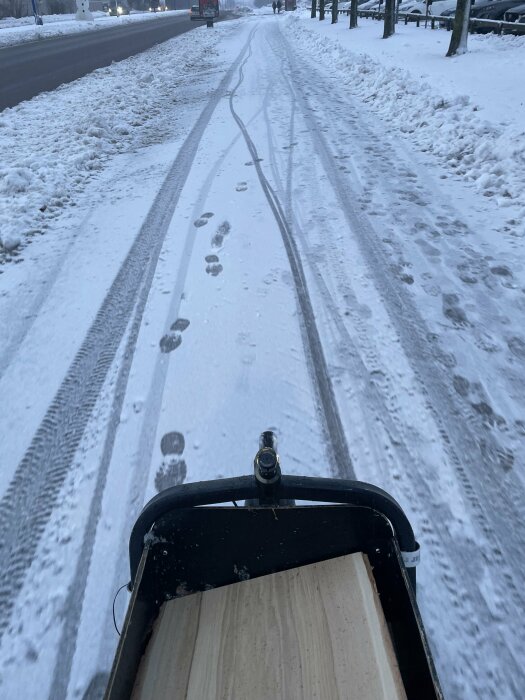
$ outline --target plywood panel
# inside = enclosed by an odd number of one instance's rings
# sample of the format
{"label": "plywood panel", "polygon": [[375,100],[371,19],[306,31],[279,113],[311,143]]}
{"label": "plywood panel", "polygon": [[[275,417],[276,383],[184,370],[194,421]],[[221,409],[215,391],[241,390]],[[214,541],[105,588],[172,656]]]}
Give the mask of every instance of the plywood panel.
{"label": "plywood panel", "polygon": [[263,700],[317,699],[322,700],[401,700],[406,698],[380,604],[365,558],[362,554],[353,554],[170,601],[163,606],[147,651],[141,665],[133,700],[210,700],[214,699]]}

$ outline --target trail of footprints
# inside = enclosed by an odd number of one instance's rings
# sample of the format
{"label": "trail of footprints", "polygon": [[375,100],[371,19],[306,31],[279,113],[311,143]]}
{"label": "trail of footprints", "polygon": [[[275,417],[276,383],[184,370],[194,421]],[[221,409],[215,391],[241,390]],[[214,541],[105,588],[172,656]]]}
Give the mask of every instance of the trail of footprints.
{"label": "trail of footprints", "polygon": [[[169,353],[178,348],[182,342],[182,334],[190,324],[189,320],[182,318],[178,318],[172,325],[169,332],[160,339],[159,344],[161,352],[165,353]],[[228,221],[224,221],[218,227],[211,239],[211,245],[214,250],[221,248],[225,238],[231,232],[231,225]],[[205,255],[206,269],[206,273],[216,278],[223,271],[223,267],[216,252]],[[194,226],[198,228],[205,226],[214,215],[214,212],[206,212],[194,221]],[[237,183],[236,191],[243,191],[247,190],[247,183],[244,181]]]}
{"label": "trail of footprints", "polygon": [[[210,242],[214,251],[222,247],[225,237],[231,232],[231,224],[227,221],[223,221],[218,227]],[[216,252],[212,252],[205,256],[206,268],[206,273],[214,277],[216,277],[223,272],[223,267]],[[205,223],[214,215],[211,212],[203,215],[193,223],[197,226],[205,225],[202,223],[197,223],[203,221],[207,216]],[[246,181],[239,181],[235,188],[237,192],[243,192],[247,190],[248,186]]]}
{"label": "trail of footprints", "polygon": [[[225,238],[229,233],[231,229],[231,224],[227,221],[220,224],[211,240],[211,245],[214,250],[222,247]],[[206,273],[216,277],[223,271],[223,267],[219,260],[219,256],[215,253],[211,253],[205,256],[206,268]]]}
{"label": "trail of footprints", "polygon": [[[158,492],[170,487],[182,484],[185,480],[187,473],[186,463],[182,456],[185,448],[184,436],[180,432],[174,431],[165,434],[162,438],[160,446],[163,457],[162,462],[155,476],[155,487]],[[159,343],[161,352],[170,353],[182,344],[182,334],[190,324],[189,320],[179,317],[171,326],[169,332],[162,337]],[[228,221],[224,221],[218,227],[211,240],[211,245],[214,250],[222,247],[225,237],[230,233],[231,225]],[[222,272],[223,268],[216,253],[211,253],[205,256],[206,272],[213,276],[217,276]],[[213,212],[206,212],[194,221],[194,226],[198,228],[205,226],[213,216]],[[247,183],[243,181],[237,184],[236,191],[242,192],[248,190]]]}

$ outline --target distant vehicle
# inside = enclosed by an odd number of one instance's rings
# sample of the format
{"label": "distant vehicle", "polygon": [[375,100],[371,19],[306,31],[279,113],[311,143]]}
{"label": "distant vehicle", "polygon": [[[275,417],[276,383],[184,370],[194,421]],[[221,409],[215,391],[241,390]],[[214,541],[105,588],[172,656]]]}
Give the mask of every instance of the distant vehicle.
{"label": "distant vehicle", "polygon": [[201,17],[205,19],[210,20],[215,18],[219,16],[219,0],[200,0],[199,4]]}
{"label": "distant vehicle", "polygon": [[385,3],[381,0],[365,0],[365,2],[361,3],[359,7],[360,10],[371,10],[382,9],[384,4]]}
{"label": "distant vehicle", "polygon": [[[499,20],[502,19],[505,13],[515,7],[523,4],[522,0],[473,0],[470,14],[471,18]],[[440,14],[447,16],[453,17],[455,14],[455,6],[454,8]]]}
{"label": "distant vehicle", "polygon": [[150,0],[149,3],[149,11],[152,12],[160,12],[168,10],[166,4],[165,0]]}
{"label": "distant vehicle", "polygon": [[129,6],[126,0],[110,0],[108,4],[108,16],[115,16],[130,15],[130,10]]}
{"label": "distant vehicle", "polygon": [[198,5],[192,5],[190,11],[190,19],[193,20],[202,20],[205,19],[201,16],[200,11],[200,6]]}
{"label": "distant vehicle", "polygon": [[[455,10],[457,4],[457,0],[434,0],[428,7],[428,14],[431,16],[438,16],[451,9]],[[405,13],[426,15],[426,2],[419,0],[406,0],[400,4],[399,11]]]}
{"label": "distant vehicle", "polygon": [[504,17],[504,21],[510,22],[525,23],[525,4],[521,4],[510,9],[505,12]]}
{"label": "distant vehicle", "polygon": [[502,20],[505,12],[511,9],[522,4],[522,0],[488,0],[481,2],[475,2],[471,10],[471,16],[476,18],[483,19]]}

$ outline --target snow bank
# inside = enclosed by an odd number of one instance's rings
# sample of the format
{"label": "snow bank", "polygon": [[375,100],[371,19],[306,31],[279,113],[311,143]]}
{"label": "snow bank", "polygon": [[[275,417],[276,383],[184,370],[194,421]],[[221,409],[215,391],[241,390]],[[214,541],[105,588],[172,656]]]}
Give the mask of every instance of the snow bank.
{"label": "snow bank", "polygon": [[160,21],[168,15],[181,14],[187,14],[189,10],[178,10],[160,14],[147,12],[141,13],[132,13],[128,16],[118,17],[110,17],[104,12],[92,12],[94,21],[77,21],[74,14],[54,15],[43,15],[44,24],[40,26],[35,25],[33,16],[18,19],[10,18],[0,20],[0,48],[13,45],[64,35],[110,28],[136,21]]}
{"label": "snow bank", "polygon": [[0,256],[8,254],[29,238],[44,232],[51,220],[67,205],[74,204],[87,179],[102,168],[112,154],[126,152],[176,136],[177,79],[189,80],[196,63],[215,59],[220,32],[206,32],[206,28],[199,28],[189,33],[164,43],[142,54],[98,70],[82,79],[0,113]]}
{"label": "snow bank", "polygon": [[[351,94],[366,104],[387,123],[409,138],[419,149],[432,154],[457,175],[473,183],[482,195],[495,198],[499,206],[508,210],[505,214],[525,221],[525,97],[525,37],[487,35],[468,39],[474,49],[475,62],[469,61],[467,72],[455,71],[464,57],[446,60],[445,53],[450,35],[444,31],[433,31],[404,26],[397,29],[398,35],[387,41],[380,39],[381,24],[372,20],[360,20],[364,27],[349,32],[346,16],[335,26],[312,20],[304,13],[301,17],[288,17],[288,30],[303,51],[307,51],[333,74],[337,73]],[[483,111],[490,113],[489,103],[502,95],[500,81],[513,87],[505,92],[505,121],[483,118]],[[469,85],[478,85],[474,98]],[[525,235],[523,223],[519,235]]]}

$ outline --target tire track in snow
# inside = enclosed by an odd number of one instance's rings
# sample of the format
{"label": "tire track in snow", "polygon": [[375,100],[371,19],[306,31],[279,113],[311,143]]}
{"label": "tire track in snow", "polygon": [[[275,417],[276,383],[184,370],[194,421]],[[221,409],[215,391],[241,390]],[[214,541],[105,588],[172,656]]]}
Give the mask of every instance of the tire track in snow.
{"label": "tire track in snow", "polygon": [[[287,219],[293,222],[293,229],[299,241],[302,251],[306,254],[307,264],[311,271],[326,313],[332,323],[331,330],[345,349],[345,367],[353,382],[361,386],[361,394],[365,401],[361,408],[363,414],[367,413],[370,408],[374,416],[365,422],[373,425],[375,421],[381,420],[386,428],[387,436],[404,468],[411,470],[416,464],[400,431],[399,426],[385,402],[393,399],[392,390],[384,397],[380,391],[376,382],[371,379],[373,372],[370,367],[380,368],[378,358],[371,355],[366,331],[362,327],[362,320],[359,314],[352,310],[358,303],[349,287],[345,297],[351,297],[354,304],[349,304],[354,324],[361,329],[360,338],[362,347],[365,338],[367,350],[367,365],[364,361],[341,316],[341,311],[326,283],[320,265],[315,262],[313,253],[306,236],[293,210],[292,190],[293,150],[290,146],[288,153],[286,172],[286,187],[284,187],[274,158],[271,164],[272,173],[277,189],[284,193]],[[294,143],[294,124],[296,112],[296,103],[290,83],[285,74],[280,74],[287,88],[292,106],[289,130],[289,142]],[[265,119],[267,128],[269,153],[273,153],[277,150],[272,134],[272,122],[265,107]],[[332,262],[334,269],[340,261],[333,257]],[[370,447],[371,451],[376,449],[375,441]],[[275,53],[269,41],[269,49]],[[318,199],[322,195],[317,191]]]}
{"label": "tire track in snow", "polygon": [[[128,517],[126,521],[121,527],[122,537],[126,539],[144,501],[148,475],[144,470],[149,468],[154,448],[154,442],[168,365],[166,357],[163,353],[159,353],[150,390],[144,403],[145,409],[136,457],[130,467],[134,471],[134,475],[130,489]],[[60,642],[60,650],[54,672],[53,689],[49,696],[49,700],[64,697],[63,682],[60,678],[64,672],[65,663],[69,663],[70,673],[74,659],[74,655],[82,602],[87,582],[87,567],[83,566],[85,573],[77,577],[78,587],[72,585],[69,596],[67,630],[64,628]],[[184,245],[178,273],[172,295],[172,302],[167,315],[166,330],[170,328],[172,319],[179,316],[181,294],[185,283],[187,271],[193,248],[193,239],[188,238]],[[240,132],[226,147],[219,157],[211,167],[199,193],[199,197],[194,206],[192,220],[198,219],[198,212],[202,212],[213,180],[225,159],[242,136]],[[108,677],[114,653],[114,636],[102,640],[99,651],[98,674],[106,668]],[[126,548],[118,551],[112,590],[116,591],[124,581],[123,576],[128,575],[128,554]],[[114,631],[112,619],[112,599],[108,599],[101,617],[103,624],[111,621],[107,628],[112,636]],[[233,64],[232,73],[242,56],[242,51]],[[225,89],[224,96],[229,95]],[[253,118],[257,117],[258,111]]]}
{"label": "tire track in snow", "polygon": [[[391,281],[386,260],[377,240],[377,235],[365,216],[352,208],[349,202],[357,200],[350,184],[334,167],[327,139],[321,132],[305,96],[293,86],[305,84],[312,90],[323,83],[310,75],[308,80],[288,81],[293,96],[300,106],[305,122],[314,138],[316,151],[351,230],[356,232],[363,255],[368,264],[391,320],[402,342],[402,346],[427,399],[427,406],[439,429],[443,446],[456,472],[473,517],[486,539],[492,561],[491,576],[497,571],[501,571],[501,580],[492,580],[502,601],[510,596],[519,610],[523,608],[523,594],[517,583],[520,574],[518,566],[514,572],[509,566],[519,549],[520,534],[499,526],[494,500],[499,501],[503,519],[520,527],[521,522],[512,509],[514,504],[505,502],[505,494],[493,489],[484,494],[485,484],[480,483],[478,472],[481,463],[488,470],[487,475],[494,477],[484,454],[480,451],[472,422],[462,423],[457,420],[458,410],[444,377],[436,368],[432,351],[426,344],[427,333],[425,323],[405,290],[395,287]],[[482,615],[489,630],[491,625],[498,640],[489,653],[496,648],[505,653],[506,670],[514,674],[509,683],[516,688],[514,679],[524,678],[516,650],[523,646],[523,631],[514,627],[515,641],[509,645],[504,629],[500,635],[498,627],[494,627],[493,612],[481,592],[476,589],[469,592],[477,613]],[[450,532],[438,530],[439,538],[436,545],[441,552],[446,551],[458,572],[467,569],[473,581],[477,581],[486,561],[487,551],[471,552],[467,558]],[[418,488],[438,524],[443,516],[442,507],[430,490],[419,468],[420,480]],[[303,68],[279,31],[280,65]],[[471,634],[486,650],[488,637],[482,634],[481,629],[470,621]],[[443,576],[450,594],[455,594],[453,576]],[[438,560],[445,572],[447,565]]]}
{"label": "tire track in snow", "polygon": [[[433,523],[438,522],[444,517],[443,505],[432,491],[424,474],[424,465],[420,465],[411,453],[389,404],[396,394],[389,381],[386,387],[378,387],[376,381],[366,379],[371,375],[370,367],[382,368],[381,363],[369,341],[366,329],[361,328],[359,315],[355,314],[355,321],[359,335],[359,345],[355,343],[341,318],[337,303],[325,282],[321,268],[314,260],[308,241],[294,213],[291,195],[293,160],[290,148],[286,171],[286,190],[276,164],[272,159],[272,173],[277,190],[285,193],[288,220],[293,220],[294,229],[299,239],[301,248],[305,253],[321,298],[328,315],[332,322],[334,334],[338,334],[349,351],[345,356],[352,374],[367,383],[362,387],[363,411],[371,410],[377,419],[382,421],[392,445],[393,453],[404,471],[412,476],[397,481],[397,488],[411,506],[414,516],[421,525],[423,554],[429,551],[436,567],[435,573],[440,576],[448,598],[454,600],[454,607],[464,629],[468,629],[472,647],[480,651],[480,658],[485,653],[490,654],[487,637],[483,632],[484,625],[488,626],[492,622],[493,610],[482,595],[467,590],[464,582],[458,582],[449,572],[462,569],[466,555],[459,550],[458,544],[451,534],[445,529],[436,534],[435,527],[430,527],[428,513]],[[271,132],[272,121],[265,110],[268,138],[268,152],[274,154],[276,148]],[[511,668],[514,676],[519,677],[521,671],[517,659],[507,656],[507,669]],[[285,75],[281,75],[290,92],[290,101],[295,105],[292,88]],[[360,347],[366,348],[366,366],[361,356]],[[503,637],[499,636],[498,645],[502,648],[505,644]],[[461,693],[461,682],[455,688],[458,698]],[[290,142],[294,141],[292,127],[290,127]],[[331,262],[332,266],[337,265],[337,255]],[[466,649],[463,663],[468,660]],[[296,112],[293,108],[291,122]]]}
{"label": "tire track in snow", "polygon": [[[113,410],[119,414],[142,315],[164,238],[205,129],[237,66],[247,50],[248,41],[213,93],[176,157],[132,246],[117,275],[85,339],[20,464],[0,503],[0,557],[3,565],[0,574],[0,639],[6,631],[15,601],[72,462],[91,414],[120,344],[132,318],[132,331],[127,339],[124,366],[120,374],[121,384],[115,395]],[[99,469],[96,488],[75,579],[76,583],[87,575],[96,529],[96,525],[118,420],[113,413],[105,451],[106,456]],[[66,680],[58,682],[54,698],[64,697],[69,674],[61,661],[61,677]],[[77,598],[73,601],[79,616],[82,602]]]}
{"label": "tire track in snow", "polygon": [[[429,551],[436,567],[435,573],[440,575],[448,597],[454,601],[455,609],[464,629],[468,629],[472,647],[481,651],[479,659],[490,653],[487,636],[482,632],[493,623],[494,610],[477,591],[467,591],[464,581],[459,583],[450,571],[461,571],[465,564],[466,553],[461,550],[456,540],[446,528],[436,532],[435,525],[430,528],[428,516],[433,523],[440,522],[445,515],[443,505],[432,491],[424,472],[424,466],[414,459],[388,403],[395,397],[394,387],[387,380],[387,386],[379,388],[376,382],[369,380],[362,390],[363,402],[362,407],[363,413],[370,409],[383,424],[391,441],[394,453],[404,471],[412,476],[398,481],[396,487],[403,494],[405,503],[410,503],[414,517],[421,523],[423,554]],[[359,345],[355,344],[342,319],[336,302],[326,284],[320,267],[314,260],[306,238],[288,202],[291,189],[291,156],[290,152],[286,179],[287,207],[302,248],[306,255],[321,297],[334,326],[334,332],[339,333],[348,351],[346,357],[352,373],[358,377],[365,378],[371,375],[370,367],[381,369],[381,363],[374,351],[365,328],[361,328],[359,315],[355,314],[354,322],[359,335]],[[521,673],[519,661],[514,656],[506,655],[507,669],[512,669],[512,676],[518,678]],[[273,164],[272,172],[276,186],[282,190],[282,182],[277,168]],[[275,151],[270,131],[271,120],[266,117],[270,152]],[[498,648],[504,648],[506,639],[497,630]],[[366,347],[366,366],[363,361],[358,347]],[[291,85],[283,74],[284,79],[292,93]],[[338,262],[336,256],[331,263],[334,267]],[[458,698],[461,693],[459,683],[457,689]],[[468,653],[465,649],[465,662]]]}
{"label": "tire track in snow", "polygon": [[[121,410],[137,337],[140,330],[141,315],[135,315],[133,332],[134,340],[119,375],[112,414],[113,424],[108,432],[95,493],[93,498],[88,526],[85,531],[82,553],[79,557],[74,579],[70,587],[65,607],[68,611],[60,640],[49,700],[60,700],[66,698],[73,661],[82,608],[105,484],[106,476],[111,458]],[[147,476],[137,470],[141,465],[148,467],[158,419],[160,404],[168,363],[165,356],[160,354],[154,373],[153,388],[148,397],[137,459],[133,465],[134,475],[131,490],[131,501],[136,507],[130,509],[128,521],[122,528],[127,534],[136,516],[135,508],[143,503]],[[172,216],[189,173],[200,142],[219,101],[223,96],[237,66],[247,49],[246,43],[204,109],[197,123],[200,127],[196,138],[195,149],[186,171],[180,171],[181,185],[173,204]],[[181,269],[173,296],[175,303],[170,307],[169,318],[177,316],[183,287],[193,244],[188,232],[181,263]],[[127,567],[127,550],[122,550],[117,556],[124,565],[121,571]],[[116,591],[121,582],[115,579],[113,587]],[[211,173],[205,186],[209,187],[212,179]],[[234,146],[233,140],[223,156]],[[200,210],[200,197],[195,208]],[[103,619],[109,619],[107,614]]]}
{"label": "tire track in snow", "polygon": [[[475,435],[456,420],[447,420],[448,416],[457,416],[458,410],[445,379],[436,367],[433,348],[429,347],[427,339],[429,333],[424,321],[405,289],[392,284],[388,263],[377,240],[377,235],[365,216],[353,209],[349,202],[356,200],[350,186],[333,167],[330,151],[325,138],[320,132],[303,95],[294,89],[294,93],[302,107],[305,121],[316,138],[316,149],[350,229],[358,234],[358,242],[373,274],[378,289],[381,293],[391,320],[399,335],[405,352],[429,399],[428,406],[440,428],[445,448],[453,464],[484,533],[493,543],[494,553],[506,548],[504,542],[494,543],[494,527],[487,519],[471,474],[478,476],[480,464],[491,470],[491,465],[486,463],[486,454],[481,451]],[[292,61],[290,47],[285,42],[284,50],[289,59],[282,64],[287,65]],[[508,520],[521,527],[520,519],[509,512]],[[491,499],[501,502],[501,494],[492,489]],[[508,504],[501,503],[500,510],[505,514],[508,510]],[[505,561],[502,556],[500,563],[505,568]],[[494,474],[488,471],[492,481]],[[498,537],[502,534],[499,527]],[[510,551],[508,560],[512,559]]]}
{"label": "tire track in snow", "polygon": [[334,477],[356,479],[345,435],[333,390],[319,333],[317,327],[301,260],[289,225],[278,198],[262,171],[259,155],[243,121],[234,109],[233,99],[244,79],[243,67],[251,56],[251,46],[250,51],[239,68],[239,78],[230,95],[230,110],[243,135],[250,153],[261,185],[280,231],[288,258],[294,282],[298,305],[301,312],[301,330],[311,376],[322,407],[322,420],[328,446],[333,455]]}

